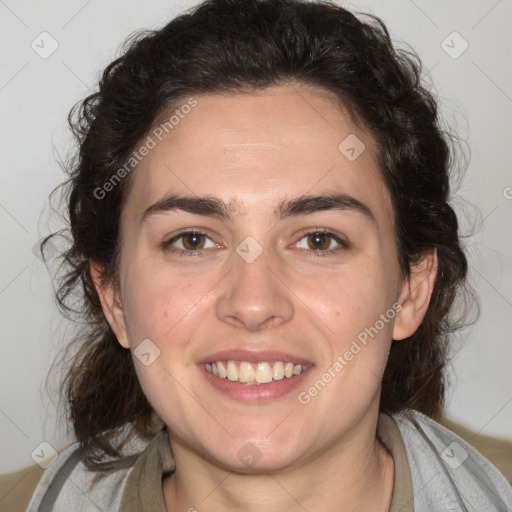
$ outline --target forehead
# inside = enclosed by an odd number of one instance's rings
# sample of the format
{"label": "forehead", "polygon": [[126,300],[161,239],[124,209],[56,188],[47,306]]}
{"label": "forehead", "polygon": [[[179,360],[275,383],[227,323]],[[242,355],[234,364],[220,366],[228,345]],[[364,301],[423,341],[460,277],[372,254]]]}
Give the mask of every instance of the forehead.
{"label": "forehead", "polygon": [[276,206],[285,198],[331,191],[347,194],[365,203],[370,203],[377,216],[389,222],[391,206],[389,196],[376,164],[376,144],[367,131],[355,125],[335,98],[320,90],[309,87],[290,85],[272,87],[254,94],[194,95],[195,107],[180,110],[180,105],[191,104],[188,97],[177,103],[172,112],[166,113],[150,132],[153,147],[133,171],[132,181],[125,208],[126,215],[137,218],[149,206],[168,194],[205,195],[217,197],[227,204],[231,213],[246,216],[265,207],[274,215]]}

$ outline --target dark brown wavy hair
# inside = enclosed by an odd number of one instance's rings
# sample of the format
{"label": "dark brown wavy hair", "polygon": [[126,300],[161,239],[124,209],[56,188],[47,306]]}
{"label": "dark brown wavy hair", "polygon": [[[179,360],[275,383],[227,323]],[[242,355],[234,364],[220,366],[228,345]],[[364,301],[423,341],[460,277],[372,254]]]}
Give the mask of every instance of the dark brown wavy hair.
{"label": "dark brown wavy hair", "polygon": [[106,320],[90,274],[89,257],[103,264],[103,280],[118,286],[119,237],[120,212],[126,199],[131,173],[105,194],[97,191],[122,168],[162,115],[176,108],[184,97],[206,93],[250,93],[266,87],[288,83],[313,85],[335,95],[357,121],[370,132],[378,144],[378,164],[393,201],[399,263],[404,277],[409,275],[410,267],[427,249],[436,248],[439,262],[435,286],[427,314],[417,331],[408,339],[393,342],[382,384],[381,411],[393,412],[414,409],[436,418],[442,410],[446,384],[444,368],[447,362],[450,334],[463,323],[450,312],[459,291],[467,295],[466,279],[467,261],[461,246],[456,215],[450,204],[450,174],[455,162],[454,142],[458,139],[442,129],[435,97],[422,83],[421,61],[411,49],[396,49],[382,20],[372,15],[354,14],[334,3],[291,0],[207,0],[157,30],[139,32],[127,40],[121,56],[105,67],[98,90],[71,109],[69,122],[77,143],[77,150],[65,165],[69,178],[63,185],[69,228],[49,236],[41,248],[53,237],[65,235],[70,242],[63,254],[56,298],[64,314],[80,321],[80,331],[68,346],[68,370],[61,384],[69,421],[82,448],[84,462],[92,469],[106,469],[105,458],[118,458],[124,442],[136,435],[149,440],[163,425],[145,397],[137,379],[130,351],[122,348]]}

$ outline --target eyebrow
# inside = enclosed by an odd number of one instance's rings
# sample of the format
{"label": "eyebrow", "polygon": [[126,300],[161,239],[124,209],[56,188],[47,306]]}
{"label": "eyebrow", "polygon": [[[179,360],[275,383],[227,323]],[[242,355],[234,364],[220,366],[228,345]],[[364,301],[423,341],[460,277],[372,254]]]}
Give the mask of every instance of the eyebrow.
{"label": "eyebrow", "polygon": [[[375,216],[367,205],[355,198],[344,193],[329,193],[320,195],[306,195],[281,201],[274,212],[276,219],[281,220],[291,217],[309,214],[321,211],[335,210],[350,211],[362,214],[370,220],[376,222]],[[213,217],[222,220],[232,221],[238,210],[234,203],[226,203],[218,198],[207,196],[195,196],[170,194],[145,209],[141,216],[139,224],[143,224],[152,216],[176,210],[181,210],[189,213]]]}

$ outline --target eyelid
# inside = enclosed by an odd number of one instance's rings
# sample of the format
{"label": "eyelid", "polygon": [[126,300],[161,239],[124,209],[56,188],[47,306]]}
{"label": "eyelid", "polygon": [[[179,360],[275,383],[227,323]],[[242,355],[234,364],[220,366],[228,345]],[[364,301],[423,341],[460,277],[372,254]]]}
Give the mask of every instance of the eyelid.
{"label": "eyelid", "polygon": [[348,243],[347,237],[342,233],[330,228],[320,227],[314,227],[312,228],[307,228],[301,231],[300,235],[298,240],[302,239],[304,236],[316,233],[327,234],[325,235],[330,235],[335,239],[339,239],[339,243]]}

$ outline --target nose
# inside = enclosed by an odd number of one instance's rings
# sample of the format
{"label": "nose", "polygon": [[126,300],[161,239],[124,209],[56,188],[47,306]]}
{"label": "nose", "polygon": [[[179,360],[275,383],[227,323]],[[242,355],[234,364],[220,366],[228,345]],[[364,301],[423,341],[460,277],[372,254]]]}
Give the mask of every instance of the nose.
{"label": "nose", "polygon": [[274,328],[289,321],[294,316],[294,306],[291,299],[292,293],[288,287],[276,261],[271,262],[265,249],[255,261],[248,262],[237,253],[233,253],[234,267],[228,274],[224,282],[224,286],[216,304],[216,314],[221,321],[229,323],[234,326],[241,327],[249,331],[256,331],[268,328]]}

